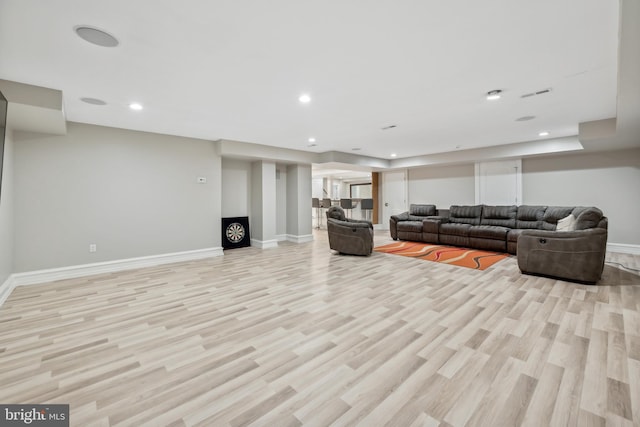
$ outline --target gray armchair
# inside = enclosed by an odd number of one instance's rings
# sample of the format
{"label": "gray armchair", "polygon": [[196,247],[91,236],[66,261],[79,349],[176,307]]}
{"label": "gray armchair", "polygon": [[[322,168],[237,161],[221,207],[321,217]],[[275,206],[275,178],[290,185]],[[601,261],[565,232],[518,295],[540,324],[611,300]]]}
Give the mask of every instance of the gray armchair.
{"label": "gray armchair", "polygon": [[527,230],[523,231],[517,242],[517,259],[519,268],[523,273],[547,276],[587,283],[594,284],[600,279],[603,272],[606,252],[607,228],[592,228],[583,230],[564,232],[541,230]]}
{"label": "gray armchair", "polygon": [[343,209],[337,206],[333,206],[327,210],[327,225],[329,242],[330,248],[344,254],[357,255],[371,255],[373,248],[373,224],[369,221],[350,219],[346,218]]}

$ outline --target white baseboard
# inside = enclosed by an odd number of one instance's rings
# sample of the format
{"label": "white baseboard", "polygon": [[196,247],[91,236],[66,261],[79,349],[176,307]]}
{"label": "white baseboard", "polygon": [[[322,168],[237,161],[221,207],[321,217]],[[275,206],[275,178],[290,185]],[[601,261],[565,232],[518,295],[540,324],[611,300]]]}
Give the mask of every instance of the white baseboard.
{"label": "white baseboard", "polygon": [[164,264],[194,260],[219,256],[223,255],[222,247],[218,247],[173,253],[156,255],[111,261],[80,265],[12,274],[16,286],[35,284],[79,277],[153,266]]}
{"label": "white baseboard", "polygon": [[285,234],[279,234],[281,235],[276,235],[276,239],[278,242],[287,241],[287,235]]}
{"label": "white baseboard", "polygon": [[1,307],[16,286],[14,275],[10,275],[5,281],[4,283],[0,285],[0,307]]}
{"label": "white baseboard", "polygon": [[640,245],[627,244],[607,243],[607,251],[612,252],[630,254],[636,255],[640,255]]}
{"label": "white baseboard", "polygon": [[305,243],[310,242],[314,240],[312,234],[304,235],[293,235],[287,234],[286,236],[286,240],[295,243]]}
{"label": "white baseboard", "polygon": [[265,249],[274,248],[278,247],[278,241],[277,239],[267,240],[263,241],[255,239],[251,239],[251,246],[254,246],[258,248]]}

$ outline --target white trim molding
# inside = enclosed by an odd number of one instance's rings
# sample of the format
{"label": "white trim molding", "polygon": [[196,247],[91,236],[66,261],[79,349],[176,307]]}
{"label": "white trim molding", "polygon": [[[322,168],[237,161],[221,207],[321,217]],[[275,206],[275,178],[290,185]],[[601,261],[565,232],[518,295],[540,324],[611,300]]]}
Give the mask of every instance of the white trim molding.
{"label": "white trim molding", "polygon": [[286,240],[290,242],[297,243],[305,243],[313,241],[314,239],[312,234],[304,235],[295,235],[287,234],[286,236]]}
{"label": "white trim molding", "polygon": [[287,235],[285,234],[278,234],[280,235],[276,235],[276,239],[278,242],[287,241]]}
{"label": "white trim molding", "polygon": [[16,286],[35,284],[79,277],[98,274],[108,273],[139,268],[155,266],[163,264],[174,263],[221,256],[223,255],[223,251],[221,247],[155,255],[126,259],[79,265],[20,273],[16,273],[12,275]]}
{"label": "white trim molding", "polygon": [[607,251],[610,252],[623,253],[627,254],[640,255],[640,245],[628,244],[611,243],[607,243]]}
{"label": "white trim molding", "polygon": [[278,247],[278,241],[277,239],[267,240],[263,241],[255,239],[251,239],[251,246],[254,246],[261,249],[267,249],[274,248]]}

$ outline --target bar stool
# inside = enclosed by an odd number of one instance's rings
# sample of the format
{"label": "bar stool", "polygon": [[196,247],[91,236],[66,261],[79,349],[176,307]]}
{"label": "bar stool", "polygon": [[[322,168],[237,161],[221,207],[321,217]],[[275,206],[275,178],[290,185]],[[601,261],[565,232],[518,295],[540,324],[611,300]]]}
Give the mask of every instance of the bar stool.
{"label": "bar stool", "polygon": [[352,199],[340,199],[340,207],[347,212],[350,213],[353,208],[353,206]]}
{"label": "bar stool", "polygon": [[[327,198],[323,198],[320,202],[320,209],[324,209],[326,210],[330,208],[332,204],[331,201],[331,199]],[[322,217],[323,216],[319,217],[322,218]]]}
{"label": "bar stool", "polygon": [[320,202],[319,198],[312,198],[312,208],[315,208],[316,212],[316,215],[317,229],[320,229],[320,222],[321,218],[320,213]]}
{"label": "bar stool", "polygon": [[361,202],[361,210],[364,214],[364,219],[370,221],[369,217],[372,212],[373,208],[373,199],[362,199]]}

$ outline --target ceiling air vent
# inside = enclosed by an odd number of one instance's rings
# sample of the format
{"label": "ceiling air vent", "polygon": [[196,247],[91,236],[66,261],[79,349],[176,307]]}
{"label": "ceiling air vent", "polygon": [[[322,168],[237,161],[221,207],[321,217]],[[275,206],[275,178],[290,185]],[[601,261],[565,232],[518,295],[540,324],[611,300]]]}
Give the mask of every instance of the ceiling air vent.
{"label": "ceiling air vent", "polygon": [[549,89],[545,89],[538,91],[534,92],[525,94],[520,97],[522,98],[526,98],[541,95],[551,92],[551,88],[547,88]]}

